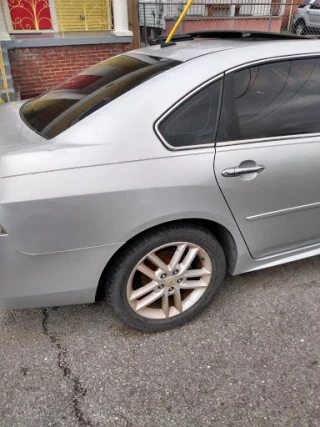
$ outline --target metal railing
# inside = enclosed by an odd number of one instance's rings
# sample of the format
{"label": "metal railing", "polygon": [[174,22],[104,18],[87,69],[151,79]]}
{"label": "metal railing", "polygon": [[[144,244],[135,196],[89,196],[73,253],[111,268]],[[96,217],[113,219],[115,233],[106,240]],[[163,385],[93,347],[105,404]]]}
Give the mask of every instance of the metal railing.
{"label": "metal railing", "polygon": [[[295,33],[301,35],[320,35],[320,10],[312,12],[312,5],[307,7],[303,4],[303,0],[299,1],[295,0],[203,0],[194,2],[175,34],[206,30],[239,30]],[[163,1],[139,0],[139,18],[141,45],[149,44],[160,35],[165,36],[169,34],[185,5],[186,1],[169,0]]]}
{"label": "metal railing", "polygon": [[55,0],[56,11],[57,15],[59,30],[63,33],[67,31],[87,31],[108,30],[112,30],[112,17],[111,0]]}
{"label": "metal railing", "polygon": [[8,3],[9,10],[11,17],[12,25],[14,30],[31,30],[40,31],[40,29],[52,29],[52,22],[51,18],[49,5],[48,0],[25,0],[21,1],[17,0],[9,0]]}

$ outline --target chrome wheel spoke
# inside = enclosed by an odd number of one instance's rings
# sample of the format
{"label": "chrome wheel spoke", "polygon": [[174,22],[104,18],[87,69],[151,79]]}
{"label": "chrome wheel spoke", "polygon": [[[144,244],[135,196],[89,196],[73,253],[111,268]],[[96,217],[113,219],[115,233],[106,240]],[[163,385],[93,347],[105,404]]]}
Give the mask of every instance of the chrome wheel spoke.
{"label": "chrome wheel spoke", "polygon": [[158,283],[154,281],[153,281],[149,283],[136,290],[133,290],[130,296],[130,301],[133,301],[149,293],[155,289],[158,285]]}
{"label": "chrome wheel spoke", "polygon": [[158,279],[155,273],[152,269],[148,267],[143,263],[142,263],[137,266],[137,270],[144,274],[146,276],[154,281],[157,281]]}
{"label": "chrome wheel spoke", "polygon": [[163,262],[155,253],[151,253],[146,257],[151,261],[152,261],[154,265],[166,272],[170,271],[169,270],[168,265]]}
{"label": "chrome wheel spoke", "polygon": [[161,292],[157,292],[153,291],[146,296],[140,300],[138,300],[136,306],[136,310],[138,311],[148,306],[157,300],[163,295],[163,291]]}
{"label": "chrome wheel spoke", "polygon": [[182,313],[183,309],[182,307],[182,303],[181,294],[179,289],[176,289],[173,296],[174,300],[174,305],[178,312],[181,313]]}
{"label": "chrome wheel spoke", "polygon": [[203,288],[207,287],[207,283],[206,285],[202,280],[188,280],[186,281],[180,285],[180,288],[183,289],[192,289]]}
{"label": "chrome wheel spoke", "polygon": [[204,268],[201,269],[194,269],[185,271],[183,275],[184,278],[190,278],[208,276],[212,274],[207,270]]}
{"label": "chrome wheel spoke", "polygon": [[178,245],[174,254],[169,264],[169,268],[171,272],[172,271],[175,269],[187,247],[187,244],[180,244],[182,245]]}
{"label": "chrome wheel spoke", "polygon": [[155,320],[170,319],[186,311],[199,301],[210,283],[213,272],[213,267],[212,262],[207,252],[202,248],[193,243],[180,241],[169,243],[155,248],[143,257],[133,270],[128,280],[127,287],[127,299],[131,309],[142,317]]}
{"label": "chrome wheel spoke", "polygon": [[162,295],[162,310],[166,318],[169,317],[169,309],[170,311],[169,302],[169,297],[167,293],[166,293]]}
{"label": "chrome wheel spoke", "polygon": [[199,248],[189,248],[188,252],[185,257],[181,264],[183,272],[184,271],[186,271],[188,269],[195,258],[199,251]]}

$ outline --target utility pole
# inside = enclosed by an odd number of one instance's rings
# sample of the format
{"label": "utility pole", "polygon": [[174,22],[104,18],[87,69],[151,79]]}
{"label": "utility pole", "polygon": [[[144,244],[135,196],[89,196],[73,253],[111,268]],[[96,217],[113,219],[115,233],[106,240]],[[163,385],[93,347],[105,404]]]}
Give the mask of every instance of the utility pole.
{"label": "utility pole", "polygon": [[129,29],[132,31],[133,35],[132,48],[135,49],[140,48],[140,30],[139,21],[138,4],[138,0],[128,0],[128,9]]}

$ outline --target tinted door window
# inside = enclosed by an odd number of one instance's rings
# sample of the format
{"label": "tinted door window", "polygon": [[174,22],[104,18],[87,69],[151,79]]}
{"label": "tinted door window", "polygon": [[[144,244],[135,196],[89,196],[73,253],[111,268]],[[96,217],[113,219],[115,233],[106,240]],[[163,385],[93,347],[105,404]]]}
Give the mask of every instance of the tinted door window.
{"label": "tinted door window", "polygon": [[219,80],[206,87],[190,98],[182,104],[160,123],[159,130],[165,140],[173,147],[186,147],[213,143],[217,123],[219,104],[221,80]]}
{"label": "tinted door window", "polygon": [[217,139],[219,141],[237,140],[320,132],[320,60],[316,58],[270,63],[245,69],[226,76],[225,81],[221,115]]}

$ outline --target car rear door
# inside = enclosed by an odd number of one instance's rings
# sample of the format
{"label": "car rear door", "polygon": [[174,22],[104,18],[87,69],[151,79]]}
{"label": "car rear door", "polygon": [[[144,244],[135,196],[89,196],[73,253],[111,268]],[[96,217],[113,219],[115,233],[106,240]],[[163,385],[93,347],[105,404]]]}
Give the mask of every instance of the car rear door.
{"label": "car rear door", "polygon": [[225,78],[222,106],[217,137],[215,172],[218,183],[250,251],[255,259],[320,242],[320,61],[317,57],[273,62],[255,65],[228,74]]}

